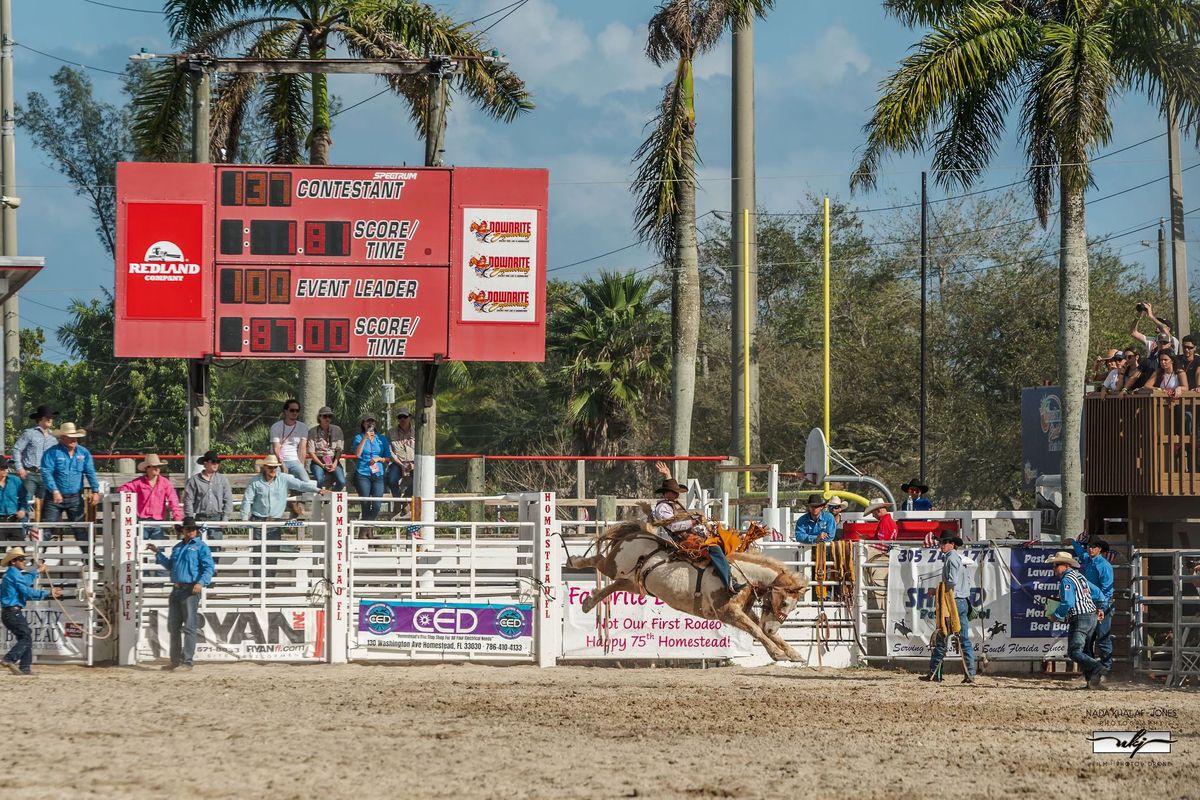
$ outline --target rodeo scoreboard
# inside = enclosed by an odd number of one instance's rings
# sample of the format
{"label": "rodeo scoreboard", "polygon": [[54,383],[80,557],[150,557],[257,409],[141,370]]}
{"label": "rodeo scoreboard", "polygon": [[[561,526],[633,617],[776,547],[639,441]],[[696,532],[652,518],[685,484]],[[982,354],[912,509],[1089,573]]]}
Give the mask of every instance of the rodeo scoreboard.
{"label": "rodeo scoreboard", "polygon": [[432,360],[541,361],[544,357],[548,173],[543,170],[472,168],[347,167],[121,163],[117,171],[116,329],[115,354],[122,357],[319,358]]}

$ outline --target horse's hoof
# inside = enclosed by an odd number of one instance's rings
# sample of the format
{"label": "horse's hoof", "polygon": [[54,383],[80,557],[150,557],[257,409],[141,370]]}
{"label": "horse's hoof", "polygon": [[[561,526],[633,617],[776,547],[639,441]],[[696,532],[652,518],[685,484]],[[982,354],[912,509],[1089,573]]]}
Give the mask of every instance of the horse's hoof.
{"label": "horse's hoof", "polygon": [[589,599],[584,601],[581,605],[581,610],[585,613],[591,612],[596,604]]}
{"label": "horse's hoof", "polygon": [[788,656],[788,660],[792,662],[806,665],[807,663],[805,659],[798,654],[794,653]]}

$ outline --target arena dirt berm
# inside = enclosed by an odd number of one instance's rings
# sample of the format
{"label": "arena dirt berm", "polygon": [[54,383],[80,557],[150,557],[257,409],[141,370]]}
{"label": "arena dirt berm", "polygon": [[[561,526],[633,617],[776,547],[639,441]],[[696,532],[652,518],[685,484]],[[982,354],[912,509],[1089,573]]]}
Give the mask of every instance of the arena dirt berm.
{"label": "arena dirt berm", "polygon": [[[918,682],[913,673],[780,667],[696,669],[440,665],[434,666],[296,666],[240,664],[198,666],[191,674],[164,674],[151,665],[136,668],[40,666],[35,677],[0,676],[9,691],[5,719],[10,763],[4,798],[157,797],[238,798],[781,798],[1087,798],[1194,798],[1200,795],[1200,693],[1118,683],[1108,692],[1077,691],[1080,681],[1053,677],[983,677],[978,688],[963,687],[952,674],[941,687]],[[1131,727],[1168,728],[1178,741],[1166,757],[1092,756],[1090,731]]]}

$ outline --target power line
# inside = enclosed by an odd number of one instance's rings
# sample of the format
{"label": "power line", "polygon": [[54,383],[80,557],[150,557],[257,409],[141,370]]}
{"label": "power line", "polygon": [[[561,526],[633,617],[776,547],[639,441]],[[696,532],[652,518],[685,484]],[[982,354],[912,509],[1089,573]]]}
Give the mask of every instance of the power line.
{"label": "power line", "polygon": [[510,9],[523,4],[527,0],[516,0],[516,1],[486,14],[475,19],[468,21],[465,25],[473,25],[483,20]]}
{"label": "power line", "polygon": [[53,54],[42,51],[27,45],[20,42],[13,42],[13,44],[24,49],[48,58],[73,66],[121,77],[125,77],[125,73],[97,67],[63,58]]}
{"label": "power line", "polygon": [[349,111],[362,105],[390,91],[390,87],[387,87],[382,90],[370,96],[347,107],[338,110],[334,113],[330,117],[336,116]]}
{"label": "power line", "polygon": [[147,14],[162,15],[163,11],[130,7],[101,2],[98,0],[84,0],[85,3],[112,9]]}
{"label": "power line", "polygon": [[518,0],[514,7],[490,25],[482,30],[481,33],[485,34],[494,28],[523,7],[529,0]]}

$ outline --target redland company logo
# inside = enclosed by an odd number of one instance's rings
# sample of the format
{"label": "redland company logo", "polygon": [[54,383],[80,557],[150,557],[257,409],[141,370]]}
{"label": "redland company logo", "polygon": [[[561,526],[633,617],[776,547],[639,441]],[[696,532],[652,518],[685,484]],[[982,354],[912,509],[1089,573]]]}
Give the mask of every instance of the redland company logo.
{"label": "redland company logo", "polygon": [[118,273],[123,285],[124,315],[129,318],[175,320],[199,319],[203,317],[203,264],[207,256],[203,248],[204,208],[201,204],[169,203],[129,203],[127,207],[123,264],[118,263]]}

